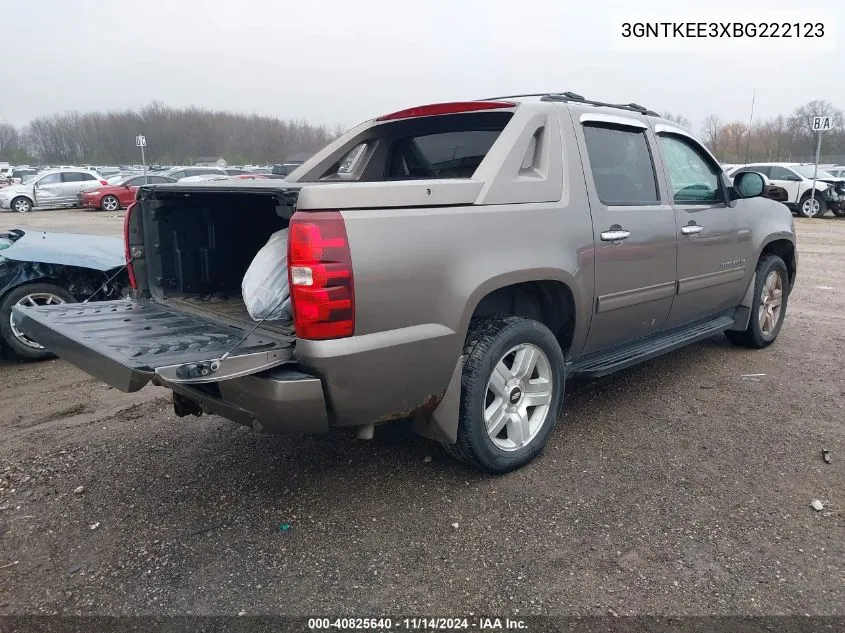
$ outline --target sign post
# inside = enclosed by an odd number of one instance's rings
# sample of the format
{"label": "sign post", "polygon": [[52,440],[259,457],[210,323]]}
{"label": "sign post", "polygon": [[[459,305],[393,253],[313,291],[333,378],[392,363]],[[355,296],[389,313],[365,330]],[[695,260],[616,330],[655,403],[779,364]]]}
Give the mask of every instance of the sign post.
{"label": "sign post", "polygon": [[812,123],[812,130],[817,134],[817,140],[814,165],[814,173],[810,199],[810,204],[811,216],[815,216],[818,212],[820,206],[816,199],[816,183],[818,170],[818,166],[820,158],[820,152],[822,133],[831,129],[831,116],[814,116]]}
{"label": "sign post", "polygon": [[142,161],[144,180],[145,184],[149,184],[148,182],[146,165],[145,160],[144,148],[146,147],[146,139],[144,135],[137,135],[135,141],[136,139],[136,146],[140,148]]}

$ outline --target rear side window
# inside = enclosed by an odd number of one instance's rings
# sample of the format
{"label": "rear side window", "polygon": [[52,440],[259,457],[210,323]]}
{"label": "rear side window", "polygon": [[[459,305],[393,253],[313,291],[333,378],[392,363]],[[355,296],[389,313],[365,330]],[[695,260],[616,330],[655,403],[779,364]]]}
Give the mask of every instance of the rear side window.
{"label": "rear side window", "polygon": [[766,175],[776,180],[800,181],[800,177],[790,170],[780,166],[773,166],[769,168],[769,173],[763,172]]}
{"label": "rear side window", "polygon": [[61,182],[62,180],[61,174],[57,173],[53,173],[43,177],[38,182],[39,185],[43,185],[56,184]]}
{"label": "rear side window", "polygon": [[511,112],[481,112],[473,113],[419,117],[386,122],[369,129],[351,141],[334,163],[326,169],[318,167],[303,177],[301,181],[332,180],[383,181],[410,179],[448,179],[471,178],[513,116]]}
{"label": "rear side window", "polygon": [[[87,175],[79,172],[62,172],[62,182],[81,182],[86,179],[83,177]],[[93,176],[91,179],[93,180]]]}
{"label": "rear side window", "polygon": [[659,203],[656,174],[644,130],[631,128],[584,125],[584,133],[590,165],[597,192],[602,203],[609,206],[643,205]]}

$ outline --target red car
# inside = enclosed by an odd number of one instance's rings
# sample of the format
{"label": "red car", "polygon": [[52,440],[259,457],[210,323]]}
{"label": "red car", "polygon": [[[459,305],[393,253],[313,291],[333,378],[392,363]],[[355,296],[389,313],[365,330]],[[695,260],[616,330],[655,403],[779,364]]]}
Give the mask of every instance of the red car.
{"label": "red car", "polygon": [[[91,209],[101,209],[107,211],[115,211],[121,208],[126,208],[134,201],[138,187],[145,183],[145,176],[128,176],[114,184],[97,186],[83,191],[78,194],[79,206]],[[160,184],[176,182],[173,178],[157,175],[148,175],[147,179],[149,184]]]}

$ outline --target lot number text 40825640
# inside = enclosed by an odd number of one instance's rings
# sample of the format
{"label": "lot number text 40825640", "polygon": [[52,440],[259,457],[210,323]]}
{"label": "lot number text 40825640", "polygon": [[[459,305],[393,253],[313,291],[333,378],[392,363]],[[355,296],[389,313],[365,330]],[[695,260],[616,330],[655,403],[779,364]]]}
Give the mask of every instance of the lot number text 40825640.
{"label": "lot number text 40825640", "polygon": [[448,618],[442,617],[413,617],[405,618],[309,618],[307,623],[310,630],[336,630],[427,631],[465,630],[482,631],[528,631],[527,622],[517,619],[492,617],[475,617],[471,618],[461,617]]}

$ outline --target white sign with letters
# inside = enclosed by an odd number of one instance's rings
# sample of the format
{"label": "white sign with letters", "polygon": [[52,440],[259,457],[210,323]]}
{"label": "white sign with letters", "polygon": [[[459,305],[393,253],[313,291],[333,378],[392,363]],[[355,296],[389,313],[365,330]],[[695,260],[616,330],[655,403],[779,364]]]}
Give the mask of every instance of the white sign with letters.
{"label": "white sign with letters", "polygon": [[136,146],[141,147],[146,147],[146,139],[144,135],[137,135],[135,141],[136,139]]}
{"label": "white sign with letters", "polygon": [[832,129],[832,117],[828,116],[814,116],[812,123],[812,131],[819,132],[828,131]]}

